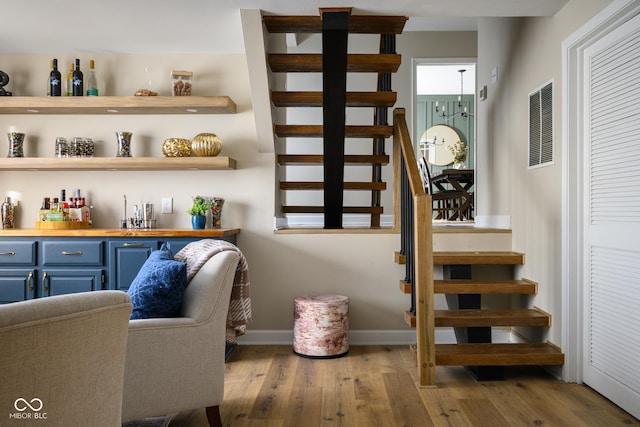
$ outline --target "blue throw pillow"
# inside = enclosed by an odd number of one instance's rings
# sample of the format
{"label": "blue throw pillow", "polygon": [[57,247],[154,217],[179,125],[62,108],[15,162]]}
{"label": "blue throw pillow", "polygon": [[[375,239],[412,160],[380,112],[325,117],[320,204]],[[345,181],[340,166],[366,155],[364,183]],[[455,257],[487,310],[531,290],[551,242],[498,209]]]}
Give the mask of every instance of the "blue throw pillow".
{"label": "blue throw pillow", "polygon": [[173,253],[163,244],[160,250],[153,251],[143,265],[129,288],[127,292],[131,299],[133,307],[131,319],[137,319],[167,317],[175,317],[179,315],[187,283],[186,263],[174,260]]}

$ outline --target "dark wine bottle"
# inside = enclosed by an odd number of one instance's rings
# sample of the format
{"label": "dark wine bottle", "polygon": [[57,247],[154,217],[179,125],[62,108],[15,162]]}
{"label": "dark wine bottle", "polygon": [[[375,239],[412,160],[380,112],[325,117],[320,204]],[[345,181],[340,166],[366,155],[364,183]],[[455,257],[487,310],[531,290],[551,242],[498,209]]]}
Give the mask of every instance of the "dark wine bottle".
{"label": "dark wine bottle", "polygon": [[83,74],[80,68],[80,61],[77,57],[75,60],[75,69],[73,72],[73,96],[83,96],[84,92],[83,85]]}
{"label": "dark wine bottle", "polygon": [[54,57],[53,62],[53,68],[50,72],[49,82],[50,88],[50,96],[61,96],[61,75],[58,69],[57,61]]}

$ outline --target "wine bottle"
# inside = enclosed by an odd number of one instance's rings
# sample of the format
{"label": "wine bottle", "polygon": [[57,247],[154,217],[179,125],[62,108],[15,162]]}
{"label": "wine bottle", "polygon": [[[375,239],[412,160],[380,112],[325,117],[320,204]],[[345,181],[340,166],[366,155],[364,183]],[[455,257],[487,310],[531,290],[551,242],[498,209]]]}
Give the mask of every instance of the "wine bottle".
{"label": "wine bottle", "polygon": [[80,61],[77,57],[75,60],[75,68],[73,72],[73,96],[83,96],[84,92],[83,85],[83,74],[80,68]]}
{"label": "wine bottle", "polygon": [[70,62],[69,72],[67,76],[67,82],[66,95],[69,96],[73,96],[73,78],[74,64]]}
{"label": "wine bottle", "polygon": [[53,68],[50,72],[50,76],[49,80],[50,86],[50,96],[61,96],[61,75],[58,70],[57,59],[53,58]]}
{"label": "wine bottle", "polygon": [[95,71],[94,69],[95,63],[92,58],[89,63],[89,71],[87,75],[87,89],[86,96],[98,96],[98,92],[97,81],[95,75]]}

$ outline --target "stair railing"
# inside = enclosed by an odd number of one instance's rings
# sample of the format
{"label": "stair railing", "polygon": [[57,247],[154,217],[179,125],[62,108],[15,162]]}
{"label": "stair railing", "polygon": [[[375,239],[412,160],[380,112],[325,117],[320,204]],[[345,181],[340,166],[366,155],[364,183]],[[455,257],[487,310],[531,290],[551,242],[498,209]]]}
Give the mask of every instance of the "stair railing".
{"label": "stair railing", "polygon": [[433,266],[432,213],[432,197],[425,192],[419,172],[416,158],[406,121],[405,108],[395,108],[394,113],[394,156],[403,160],[395,160],[394,164],[401,169],[394,174],[400,179],[400,213],[401,250],[406,260],[406,280],[411,284],[412,294],[411,312],[416,315],[416,333],[418,376],[419,386],[435,386],[435,334]]}

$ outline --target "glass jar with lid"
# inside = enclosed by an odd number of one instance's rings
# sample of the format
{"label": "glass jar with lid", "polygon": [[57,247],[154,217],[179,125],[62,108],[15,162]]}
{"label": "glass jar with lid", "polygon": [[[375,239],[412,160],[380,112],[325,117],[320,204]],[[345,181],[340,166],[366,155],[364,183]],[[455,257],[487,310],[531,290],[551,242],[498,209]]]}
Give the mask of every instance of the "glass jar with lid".
{"label": "glass jar with lid", "polygon": [[69,157],[68,156],[68,145],[67,141],[65,137],[57,137],[55,143],[55,156],[59,158]]}

